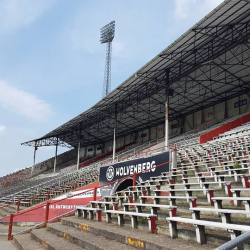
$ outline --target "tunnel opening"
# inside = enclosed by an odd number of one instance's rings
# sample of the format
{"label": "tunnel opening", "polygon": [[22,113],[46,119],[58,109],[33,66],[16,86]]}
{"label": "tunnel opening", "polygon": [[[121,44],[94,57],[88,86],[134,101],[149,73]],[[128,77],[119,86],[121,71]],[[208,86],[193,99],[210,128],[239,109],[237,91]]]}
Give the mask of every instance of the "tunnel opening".
{"label": "tunnel opening", "polygon": [[126,179],[120,182],[120,183],[117,187],[115,191],[116,192],[121,191],[129,187],[129,186],[133,186],[133,179],[131,178],[127,179]]}

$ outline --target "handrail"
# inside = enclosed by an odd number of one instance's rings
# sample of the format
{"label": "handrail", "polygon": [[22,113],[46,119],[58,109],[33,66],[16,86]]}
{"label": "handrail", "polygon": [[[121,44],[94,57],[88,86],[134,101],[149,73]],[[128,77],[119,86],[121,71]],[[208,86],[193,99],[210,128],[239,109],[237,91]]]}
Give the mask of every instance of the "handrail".
{"label": "handrail", "polygon": [[[19,199],[17,201],[17,207],[16,211],[19,212],[19,208],[20,204],[21,201],[25,201],[28,198],[32,198],[32,195],[33,195],[34,195],[34,198],[38,197],[40,195],[35,194],[33,194],[29,196],[25,197],[27,198]],[[67,185],[69,185],[72,183],[66,183],[68,184],[63,183],[63,185],[52,189],[52,191],[55,191],[59,189],[60,188],[64,188],[66,184]],[[14,199],[14,202],[1,206],[0,209],[4,207],[8,207],[12,205],[16,205],[16,201]],[[2,217],[1,219],[8,217],[9,215]],[[83,179],[86,179],[86,176],[83,176]],[[49,199],[48,197],[47,198],[46,200],[50,200]],[[47,194],[47,195],[48,196],[49,191]],[[36,205],[42,204],[40,203]],[[60,182],[60,177],[59,180]]]}
{"label": "handrail", "polygon": [[8,240],[11,240],[12,238],[12,226],[14,218],[15,217],[16,217],[19,215],[24,214],[28,212],[33,211],[42,207],[46,204],[46,208],[45,221],[42,223],[40,223],[34,227],[27,229],[27,231],[42,225],[43,226],[47,224],[50,221],[58,217],[58,216],[49,220],[48,221],[49,211],[49,206],[58,202],[60,202],[67,199],[89,192],[94,191],[93,193],[93,197],[96,197],[96,193],[98,188],[101,188],[129,178],[133,177],[134,180],[137,174],[140,174],[146,172],[152,169],[154,169],[166,164],[170,163],[172,161],[169,161],[162,163],[153,167],[130,175],[116,180],[97,187],[91,189],[85,190],[82,192],[75,194],[73,194],[69,196],[59,200],[49,201],[51,202],[48,201],[41,203],[35,207],[29,208],[31,209],[24,210],[15,214],[10,214],[9,225],[8,236]]}
{"label": "handrail", "polygon": [[[160,151],[167,148],[174,147],[175,147],[175,144],[171,144],[167,146],[165,146],[151,150],[150,149],[144,152],[144,150],[149,149],[147,148],[153,147],[163,142],[159,142],[154,144],[153,144],[150,146],[140,150],[136,153],[135,154],[127,155],[126,157],[127,159],[132,157],[136,156],[137,158],[144,154],[148,155],[148,152],[151,152]],[[11,203],[3,206],[3,207],[7,207],[12,205],[17,203],[15,201]],[[57,180],[61,178],[59,177],[57,178],[55,179]],[[46,182],[52,182],[52,180],[48,181]],[[22,201],[26,199],[27,198],[20,200]],[[120,156],[117,156],[117,160],[118,158]],[[108,163],[110,162],[106,162],[106,164],[104,166]],[[39,184],[38,187],[40,186]],[[118,160],[117,162],[119,162]],[[70,174],[69,172],[68,174]],[[29,190],[28,188],[27,190]],[[0,208],[2,208],[1,206]]]}
{"label": "handrail", "polygon": [[[162,141],[160,140],[164,139],[164,137],[160,137],[162,138],[155,139],[151,141],[138,146],[130,150],[135,150],[139,148],[144,147],[146,143],[147,144],[153,143],[153,144],[141,149],[139,149],[137,153],[129,155],[129,156],[126,157],[131,157],[134,155],[138,155],[139,152],[146,150],[146,149],[157,145],[158,144],[162,143]],[[60,178],[67,177],[76,172],[80,170],[76,170],[69,173],[59,174],[59,172],[57,178],[51,180],[51,179],[46,181],[46,183],[50,182],[52,183],[58,180],[60,181]],[[91,163],[90,164],[88,167],[92,167],[100,165],[100,164],[103,166],[112,161],[112,158],[106,158],[108,159],[103,159],[103,164],[100,163],[99,161]],[[17,195],[20,191],[13,194],[5,196],[4,195],[4,199],[6,197],[7,198],[15,196],[16,193]],[[33,189],[37,187],[44,186],[45,183],[41,184],[41,183],[32,187],[32,190]],[[125,152],[118,155],[117,154],[116,158],[117,159],[123,156],[123,155],[127,153]],[[27,188],[23,190],[22,191],[22,192],[30,190],[31,188]],[[7,205],[8,206],[15,204],[15,202],[14,202]],[[80,171],[81,171],[85,168],[81,168]],[[127,146],[130,145],[132,144],[127,144]],[[169,146],[173,145],[175,144],[171,144]],[[116,162],[120,162],[118,161],[116,159]],[[128,151],[130,151],[129,149]],[[1,206],[0,208],[2,208]]]}
{"label": "handrail", "polygon": [[[46,182],[41,184],[41,183],[33,187],[27,188],[21,191],[23,192],[27,191],[27,192],[32,189],[33,191],[35,187],[36,188],[39,188],[45,186],[47,184],[52,184],[58,181],[60,182],[61,179],[65,177],[69,177],[76,172],[78,171],[73,171],[75,172],[67,173],[66,173],[62,175],[57,176],[57,177],[51,180],[51,179],[46,181]],[[12,203],[1,206],[0,205],[0,209],[4,207],[8,207],[16,203],[14,202],[12,202]],[[8,195],[2,198],[16,197],[14,196],[17,194],[19,194],[19,192],[16,193],[11,195]],[[80,170],[82,173],[83,174],[88,171],[85,168]],[[86,167],[89,168],[93,166],[91,166]]]}
{"label": "handrail", "polygon": [[237,237],[232,240],[231,240],[217,248],[214,250],[230,250],[244,243],[244,242],[249,241],[250,237],[250,231],[247,232]]}

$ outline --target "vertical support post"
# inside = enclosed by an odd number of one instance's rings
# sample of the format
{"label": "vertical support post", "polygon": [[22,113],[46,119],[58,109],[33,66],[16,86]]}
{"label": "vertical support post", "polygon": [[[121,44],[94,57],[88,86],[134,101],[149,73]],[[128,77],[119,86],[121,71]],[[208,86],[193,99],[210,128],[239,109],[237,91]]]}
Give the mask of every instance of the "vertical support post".
{"label": "vertical support post", "polygon": [[97,187],[94,187],[93,196],[93,201],[96,201],[97,197]]}
{"label": "vertical support post", "polygon": [[168,68],[166,71],[165,92],[166,97],[165,108],[165,150],[166,150],[169,144],[169,125],[168,114],[169,98],[169,74],[170,70]]}
{"label": "vertical support post", "polygon": [[169,138],[169,128],[168,113],[168,98],[167,96],[167,100],[165,104],[165,149],[166,151],[168,146],[169,142],[168,144]]}
{"label": "vertical support post", "polygon": [[136,180],[137,174],[135,172],[133,175],[133,186],[136,186]]}
{"label": "vertical support post", "polygon": [[49,201],[47,201],[46,204],[45,217],[45,227],[47,225],[49,217]]}
{"label": "vertical support post", "polygon": [[80,156],[80,147],[81,145],[79,140],[78,147],[77,160],[77,170],[79,170],[79,166]]}
{"label": "vertical support post", "polygon": [[171,170],[178,168],[177,167],[177,151],[176,146],[172,151],[172,164],[171,162],[172,169]]}
{"label": "vertical support post", "polygon": [[116,135],[117,121],[117,105],[116,103],[115,110],[115,118],[114,131],[113,146],[113,164],[115,162],[115,158],[116,146]]}
{"label": "vertical support post", "polygon": [[18,199],[17,206],[17,207],[16,211],[19,212],[20,206],[20,199]]}
{"label": "vertical support post", "polygon": [[110,42],[107,42],[106,56],[105,71],[104,77],[103,94],[103,98],[109,94],[111,87],[111,62],[112,46],[112,41],[108,41]]}
{"label": "vertical support post", "polygon": [[54,175],[56,171],[57,157],[58,143],[58,138],[57,136],[57,141],[55,153],[54,164]]}
{"label": "vertical support post", "polygon": [[36,153],[37,149],[38,149],[36,145],[37,145],[37,142],[35,142],[34,152],[33,161],[33,165],[31,171],[31,176],[33,176],[35,164],[36,162]]}
{"label": "vertical support post", "polygon": [[8,240],[12,240],[12,229],[13,223],[14,215],[12,212],[10,215],[9,223],[8,236]]}
{"label": "vertical support post", "polygon": [[114,128],[114,132],[113,143],[113,164],[115,161],[115,157],[116,143],[116,128]]}
{"label": "vertical support post", "polygon": [[100,211],[96,211],[96,217],[97,221],[101,221],[101,216],[102,210],[98,210]]}

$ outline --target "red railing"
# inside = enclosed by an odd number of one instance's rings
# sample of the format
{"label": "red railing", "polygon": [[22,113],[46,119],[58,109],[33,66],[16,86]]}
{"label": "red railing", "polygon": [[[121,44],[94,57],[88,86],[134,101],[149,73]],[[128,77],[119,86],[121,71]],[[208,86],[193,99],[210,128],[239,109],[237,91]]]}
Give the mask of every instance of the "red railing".
{"label": "red railing", "polygon": [[[166,150],[166,148],[170,148],[171,147],[176,148],[176,145],[174,144],[170,144],[169,146],[165,146],[151,150],[152,149],[147,150],[147,149],[155,146],[163,142],[157,142],[159,143],[152,144],[152,145],[140,150],[136,153],[134,154],[126,155],[126,159],[133,158],[133,157],[137,158],[141,156],[142,155],[146,155],[146,156],[150,153],[152,153],[163,150],[163,149]],[[17,208],[17,212],[19,211],[20,203],[20,201],[24,201],[28,198],[33,198],[30,196],[28,197],[17,201],[18,203]],[[0,205],[0,209],[4,207],[8,207],[12,205],[16,205],[16,202],[12,202],[12,203],[1,206]],[[64,188],[64,186],[61,186],[52,191],[55,191],[59,189],[60,188]],[[111,162],[113,160],[109,160],[105,163],[107,164]],[[73,189],[76,189],[76,183],[74,184],[75,188]],[[38,195],[37,194],[34,198],[38,197]],[[125,145],[127,146],[131,145],[129,144]],[[47,200],[49,200],[48,197]],[[69,183],[68,185],[70,185]],[[146,150],[148,151],[145,151]]]}
{"label": "red railing", "polygon": [[75,210],[70,211],[66,213],[55,217],[49,220],[49,209],[50,205],[57,203],[62,201],[88,192],[93,191],[93,200],[95,201],[97,198],[97,189],[100,188],[113,184],[132,177],[133,179],[133,186],[137,185],[136,184],[136,177],[137,175],[162,166],[166,164],[168,164],[172,161],[168,161],[161,164],[155,166],[149,169],[144,170],[119,179],[109,183],[102,185],[98,185],[100,186],[91,189],[85,190],[82,192],[68,196],[68,197],[59,200],[51,201],[47,201],[29,209],[25,210],[22,211],[15,214],[14,213],[10,214],[9,223],[8,236],[8,240],[12,240],[12,230],[14,218],[25,213],[39,209],[43,207],[46,205],[45,215],[44,222],[40,223],[37,225],[20,232],[21,233],[23,233],[28,232],[35,228],[41,227],[45,227],[46,226],[48,222],[53,222],[63,217],[73,214]]}
{"label": "red railing", "polygon": [[[0,210],[1,209],[5,207],[8,207],[12,205],[17,205],[16,212],[19,212],[20,208],[20,204],[22,201],[31,200],[33,199],[31,198],[35,198],[35,199],[41,195],[39,194],[35,194],[37,195],[31,195],[26,197],[22,199],[17,199],[17,202],[15,201],[8,204],[6,204],[2,206],[0,206]],[[47,199],[45,200],[49,200],[49,194],[52,192],[54,192],[60,189],[63,189],[68,186],[72,186],[74,188],[72,189],[77,189],[77,182],[80,180],[76,181],[74,182],[76,183],[69,183],[62,186],[58,186],[57,188],[53,188],[52,191],[45,193],[44,197],[45,196],[47,195]],[[6,217],[8,217],[8,215],[6,216],[0,219],[2,219]],[[84,181],[87,178],[83,178]],[[32,201],[29,202],[32,203]],[[38,203],[40,203],[39,201]]]}

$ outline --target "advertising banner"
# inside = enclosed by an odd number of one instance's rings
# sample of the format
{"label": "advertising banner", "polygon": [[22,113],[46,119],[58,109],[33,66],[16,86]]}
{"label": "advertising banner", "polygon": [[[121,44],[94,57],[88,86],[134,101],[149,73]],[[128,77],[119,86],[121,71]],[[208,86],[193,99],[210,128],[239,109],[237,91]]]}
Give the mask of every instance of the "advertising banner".
{"label": "advertising banner", "polygon": [[[49,211],[49,219],[52,219],[56,217],[76,209],[76,206],[83,206],[89,204],[93,199],[93,190],[90,190],[95,187],[99,187],[99,184],[100,183],[96,182],[76,191],[74,191],[58,197],[52,200],[50,200],[51,203]],[[35,205],[32,209],[32,210],[25,213],[21,213],[21,214],[14,217],[14,222],[44,222],[45,218],[45,206],[40,207],[38,207],[42,205],[37,205],[38,209],[35,209]],[[75,196],[71,198],[67,198],[70,194],[71,195],[77,194],[82,192],[84,191],[88,191],[88,192],[81,194]],[[97,201],[101,198],[99,189],[97,189]],[[9,217],[7,217],[1,220],[0,221],[0,222],[9,221]],[[54,204],[54,201],[58,201],[56,202]]]}
{"label": "advertising banner", "polygon": [[[111,166],[100,167],[100,171],[99,182],[101,186],[105,184],[111,183],[124,177],[129,176],[135,173],[138,173],[136,178],[137,183],[148,180],[152,176],[159,176],[163,172],[169,172],[169,163],[165,163],[169,161],[169,152],[165,152],[160,154],[144,158],[135,159],[135,160],[128,161],[117,163]],[[114,193],[123,180],[106,186],[101,189],[101,196],[108,196]],[[163,164],[162,166],[156,168],[152,168],[156,166]],[[142,171],[146,171],[147,172],[139,173]]]}

